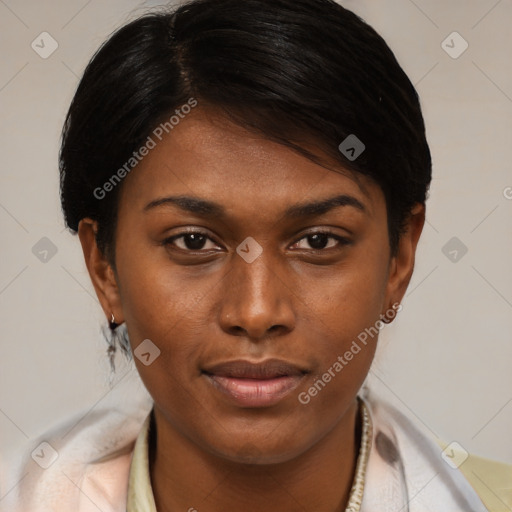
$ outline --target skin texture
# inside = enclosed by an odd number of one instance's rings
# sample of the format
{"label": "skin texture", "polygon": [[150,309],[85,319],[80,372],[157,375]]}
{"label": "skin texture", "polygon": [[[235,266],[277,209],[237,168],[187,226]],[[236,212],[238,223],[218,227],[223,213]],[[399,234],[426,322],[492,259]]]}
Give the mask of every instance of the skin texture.
{"label": "skin texture", "polygon": [[[354,474],[360,436],[356,396],[368,372],[376,347],[376,336],[306,405],[299,403],[298,394],[305,391],[348,350],[353,340],[403,297],[413,271],[415,251],[425,218],[424,204],[415,206],[395,257],[390,258],[385,199],[381,189],[368,178],[321,167],[288,148],[265,139],[227,121],[216,110],[198,108],[175,127],[123,181],[118,214],[115,272],[94,241],[96,223],[90,219],[80,221],[79,235],[89,273],[108,320],[113,312],[117,323],[126,322],[132,349],[149,338],[162,352],[148,367],[134,357],[139,374],[155,402],[156,454],[149,464],[157,510],[243,511],[344,511]],[[241,408],[218,391],[200,370],[206,366],[239,359],[261,361],[271,358],[283,359],[308,371],[296,389],[272,407]],[[322,215],[284,219],[283,211],[294,204],[328,198],[347,193],[364,204],[364,212],[352,206],[335,207]],[[156,199],[173,195],[195,196],[217,202],[225,208],[225,217],[186,212],[169,203],[144,211],[145,206]],[[255,239],[264,251],[249,264],[235,250],[248,237]],[[205,233],[208,238],[194,251],[189,237],[163,241],[190,228]],[[349,240],[346,246],[330,236],[317,251],[308,235],[326,231]]]}

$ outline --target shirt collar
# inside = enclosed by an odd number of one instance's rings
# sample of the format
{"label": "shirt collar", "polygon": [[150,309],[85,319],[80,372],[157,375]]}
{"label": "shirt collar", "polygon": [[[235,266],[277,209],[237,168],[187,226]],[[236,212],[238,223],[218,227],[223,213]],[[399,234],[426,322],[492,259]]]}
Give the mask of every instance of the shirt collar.
{"label": "shirt collar", "polygon": [[153,408],[146,418],[136,440],[135,444],[130,468],[127,499],[127,512],[157,512],[151,484],[149,467],[148,448],[148,435],[150,430],[153,410]]}

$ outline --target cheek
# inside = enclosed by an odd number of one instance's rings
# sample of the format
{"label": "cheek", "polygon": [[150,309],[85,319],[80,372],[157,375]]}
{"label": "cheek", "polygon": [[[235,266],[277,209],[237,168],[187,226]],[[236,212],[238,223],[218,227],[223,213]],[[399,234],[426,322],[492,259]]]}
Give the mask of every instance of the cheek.
{"label": "cheek", "polygon": [[149,339],[160,352],[156,360],[147,367],[136,356],[134,359],[140,374],[149,391],[159,382],[168,390],[170,385],[179,386],[187,374],[194,371],[193,363],[197,360],[197,350],[201,345],[209,319],[205,316],[209,313],[204,308],[212,283],[199,279],[193,284],[168,264],[148,257],[125,252],[131,256],[118,260],[118,271],[120,283],[121,303],[133,352],[145,340]]}
{"label": "cheek", "polygon": [[197,268],[189,267],[189,272],[179,269],[169,261],[162,248],[151,246],[134,239],[133,242],[120,243],[118,251],[119,259],[117,263],[120,286],[121,299],[124,317],[136,338],[161,337],[163,332],[169,333],[181,326],[187,316],[191,317],[197,315],[201,311],[197,306],[205,296],[209,283],[203,281],[199,276],[194,280],[189,277],[198,273]]}
{"label": "cheek", "polygon": [[[379,332],[384,324],[380,321],[387,282],[387,260],[379,255],[379,251],[358,251],[357,257],[347,259],[344,265],[340,265],[336,273],[331,273],[328,278],[320,278],[301,280],[300,296],[305,298],[304,303],[299,315],[300,323],[297,327],[311,340],[316,361],[316,366],[313,380],[321,379],[314,394],[323,389],[322,382],[327,383],[331,392],[323,393],[320,401],[336,401],[342,388],[345,396],[350,388],[355,393],[364,380],[374,357]],[[318,293],[310,293],[313,288]]]}
{"label": "cheek", "polygon": [[327,425],[334,424],[342,416],[361,387],[368,373],[375,354],[379,329],[375,327],[380,315],[380,302],[375,295],[375,282],[367,275],[363,278],[353,273],[350,278],[335,280],[325,289],[325,299],[315,302],[315,309],[310,309],[302,314],[303,330],[312,343],[308,351],[315,361],[314,370],[309,377],[306,385],[297,397],[298,401],[304,409],[310,428],[322,433]]}
{"label": "cheek", "polygon": [[[197,368],[198,353],[207,330],[207,319],[203,318],[202,309],[198,305],[204,296],[195,288],[182,287],[180,282],[159,272],[155,272],[146,267],[143,273],[128,286],[124,290],[123,306],[134,359],[137,370],[146,388],[157,404],[164,404],[167,411],[186,411],[190,409],[190,402],[197,399],[191,391],[190,386],[199,375]],[[137,346],[148,339],[155,345],[158,355],[148,366],[142,360],[137,357]],[[202,325],[202,332],[198,329]]]}
{"label": "cheek", "polygon": [[301,279],[299,295],[304,298],[303,302],[306,306],[302,312],[304,325],[314,326],[325,333],[332,341],[334,348],[342,348],[336,345],[336,341],[353,339],[368,327],[374,325],[382,313],[387,281],[387,261],[370,250],[365,251],[358,251],[334,270],[330,270],[323,276],[317,275],[309,279]]}

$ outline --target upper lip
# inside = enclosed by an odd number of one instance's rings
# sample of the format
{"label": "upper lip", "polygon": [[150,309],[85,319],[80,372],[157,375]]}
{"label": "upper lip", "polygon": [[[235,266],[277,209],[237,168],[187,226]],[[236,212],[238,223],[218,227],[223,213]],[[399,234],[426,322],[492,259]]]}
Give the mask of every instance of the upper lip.
{"label": "upper lip", "polygon": [[233,378],[260,379],[269,379],[287,376],[300,376],[308,372],[298,366],[283,360],[275,359],[269,359],[259,362],[253,362],[246,360],[237,360],[220,363],[204,369],[203,372],[212,375]]}

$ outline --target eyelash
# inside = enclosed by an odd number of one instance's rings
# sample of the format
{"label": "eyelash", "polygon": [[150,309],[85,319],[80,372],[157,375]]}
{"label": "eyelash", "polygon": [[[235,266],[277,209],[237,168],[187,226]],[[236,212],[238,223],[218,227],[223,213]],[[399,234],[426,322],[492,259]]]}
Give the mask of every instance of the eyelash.
{"label": "eyelash", "polygon": [[[307,237],[319,234],[322,235],[328,235],[328,239],[335,239],[338,243],[338,247],[331,247],[320,249],[305,249],[312,251],[324,252],[352,244],[350,240],[335,234],[329,231],[316,231],[305,234],[292,245],[295,245]],[[167,238],[162,243],[163,246],[173,245],[173,242],[178,239],[185,237],[187,235],[197,235],[202,236],[215,243],[217,243],[203,231],[190,230],[192,231],[185,231]],[[208,251],[201,249],[195,251],[190,249],[183,249],[177,246],[177,249],[188,253],[195,254]]]}

